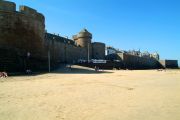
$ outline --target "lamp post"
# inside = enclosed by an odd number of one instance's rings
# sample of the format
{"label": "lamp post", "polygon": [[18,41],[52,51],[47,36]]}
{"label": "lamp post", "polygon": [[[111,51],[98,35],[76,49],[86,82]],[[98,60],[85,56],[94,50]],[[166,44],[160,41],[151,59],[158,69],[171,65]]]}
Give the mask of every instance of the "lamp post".
{"label": "lamp post", "polygon": [[50,58],[50,50],[48,48],[48,69],[49,73],[51,69]]}
{"label": "lamp post", "polygon": [[67,48],[68,36],[65,36],[66,40],[65,41],[65,62],[67,65]]}
{"label": "lamp post", "polygon": [[87,49],[88,53],[88,57],[87,55],[88,59],[88,64],[89,62],[89,42],[88,44],[88,51]]}
{"label": "lamp post", "polygon": [[[51,46],[51,42],[48,38],[46,34],[46,38],[48,41],[48,71],[51,72],[51,54],[50,50]],[[54,40],[54,37],[53,38]]]}

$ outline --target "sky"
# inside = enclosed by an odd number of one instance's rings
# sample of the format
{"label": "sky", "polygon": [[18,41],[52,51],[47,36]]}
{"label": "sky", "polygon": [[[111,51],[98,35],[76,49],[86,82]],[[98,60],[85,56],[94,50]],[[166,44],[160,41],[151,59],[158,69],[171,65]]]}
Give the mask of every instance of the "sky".
{"label": "sky", "polygon": [[55,33],[63,36],[67,36],[70,38],[84,28],[89,29],[87,30],[93,34],[93,41],[104,42],[108,46],[112,46],[119,49],[124,50],[137,50],[153,52],[158,52],[161,59],[178,59],[180,65],[180,0],[9,0],[17,3],[17,10],[19,5],[26,5],[35,9],[44,15],[46,19],[46,30],[51,33]]}

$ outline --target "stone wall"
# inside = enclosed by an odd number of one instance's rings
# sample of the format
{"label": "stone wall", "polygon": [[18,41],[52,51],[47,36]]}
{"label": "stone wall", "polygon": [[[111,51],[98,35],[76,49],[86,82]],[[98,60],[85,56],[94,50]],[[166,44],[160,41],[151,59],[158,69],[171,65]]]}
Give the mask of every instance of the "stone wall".
{"label": "stone wall", "polygon": [[24,64],[23,66],[24,62],[23,59],[19,59],[21,58],[17,56],[19,56],[18,54],[18,50],[13,49],[9,48],[8,49],[6,48],[7,49],[3,48],[5,49],[0,48],[0,71],[8,71],[6,70],[10,71],[14,71],[15,68],[17,72],[22,70],[23,68],[24,70]]}
{"label": "stone wall", "polygon": [[161,66],[158,60],[157,60],[153,58],[145,57],[141,57],[137,56],[124,53],[118,53],[116,54],[112,54],[107,56],[107,59],[110,60],[119,60],[117,61],[122,62],[122,64],[121,68],[134,69],[154,69],[161,68]]}
{"label": "stone wall", "polygon": [[7,11],[16,11],[16,4],[12,2],[1,0],[0,3],[0,10]]}
{"label": "stone wall", "polygon": [[95,59],[105,59],[105,44],[103,43],[98,42],[94,42],[93,44],[92,42],[92,58]]}
{"label": "stone wall", "polygon": [[[12,2],[4,1],[4,0],[0,2],[0,57],[0,71],[25,71],[26,69],[30,69],[34,71],[37,70],[48,70],[48,53],[50,53],[51,63],[51,68],[58,67],[59,63],[75,63],[80,59],[87,60],[92,58],[92,45],[91,40],[93,35],[84,29],[77,34],[77,39],[73,40],[65,38],[60,36],[47,33],[45,35],[45,20],[44,16],[36,11],[36,10],[26,6],[20,6],[18,11],[16,11],[16,4]],[[96,53],[95,49],[98,53],[97,57],[101,58],[105,57],[104,56],[104,43],[102,48],[102,46],[96,49],[95,46],[94,47],[94,53]],[[99,52],[103,51],[102,53]]]}
{"label": "stone wall", "polygon": [[[33,65],[37,66],[41,64],[45,56],[46,58],[44,42],[45,21],[45,19],[43,15],[39,13],[35,10],[26,6],[20,6],[20,10],[18,11],[14,11],[16,10],[15,3],[6,1],[0,1],[0,49],[3,50],[8,50],[9,53],[13,52],[11,53],[18,55],[19,62],[14,69],[18,69],[23,63],[20,63],[27,57],[27,53],[30,53],[30,56],[33,61],[42,61],[39,63],[37,62],[33,64]],[[0,67],[1,71],[3,69],[7,71],[9,71],[8,67],[5,68],[7,69],[1,68]],[[5,64],[6,61],[0,60],[1,64]],[[7,56],[4,56],[11,60],[11,55]]]}
{"label": "stone wall", "polygon": [[176,60],[160,60],[161,65],[165,68],[178,68],[178,61]]}
{"label": "stone wall", "polygon": [[158,62],[156,59],[147,57],[141,57],[133,55],[131,55],[123,53],[119,53],[118,55],[119,55],[124,63],[124,67],[125,66],[130,69],[155,69],[160,68],[159,60]]}
{"label": "stone wall", "polygon": [[76,45],[84,49],[85,49],[84,54],[86,54],[83,58],[84,60],[88,60],[92,59],[92,44],[91,40],[92,38],[92,34],[86,29],[82,29],[84,30],[81,30],[78,34],[73,36],[73,40],[75,41]]}
{"label": "stone wall", "polygon": [[[44,47],[43,43],[44,37],[44,32],[45,26],[44,21],[44,17],[39,14],[40,13],[33,13],[33,16],[28,12],[25,11],[32,8],[29,8],[24,6],[25,9],[21,9],[20,12],[9,11],[5,11],[1,10],[0,13],[0,42],[1,46],[6,46],[20,49],[25,52],[30,52],[33,57],[37,57],[39,58],[43,53]],[[39,19],[39,17],[40,16],[43,18]]]}
{"label": "stone wall", "polygon": [[87,57],[86,48],[78,46],[77,46],[73,40],[69,39],[56,35],[50,34],[51,33],[46,33],[46,39],[45,37],[46,44],[50,46],[50,51],[51,55],[52,63],[74,63],[78,61],[80,59],[84,59],[84,61]]}

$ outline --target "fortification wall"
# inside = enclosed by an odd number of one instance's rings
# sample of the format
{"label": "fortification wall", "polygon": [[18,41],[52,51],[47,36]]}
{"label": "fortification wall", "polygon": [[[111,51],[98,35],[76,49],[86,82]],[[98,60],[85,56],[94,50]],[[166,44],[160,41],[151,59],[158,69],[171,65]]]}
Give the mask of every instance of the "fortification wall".
{"label": "fortification wall", "polygon": [[[45,52],[46,54],[44,47],[44,39],[45,23],[45,19],[43,15],[39,13],[35,10],[26,6],[20,6],[20,7],[19,11],[16,11],[16,7],[15,3],[6,1],[0,1],[0,49],[3,50],[8,50],[9,53],[11,49],[13,51],[12,52],[16,51],[16,53],[19,57],[19,59],[23,59],[28,56],[27,55],[28,51],[34,60],[37,59],[43,60],[46,55]],[[0,60],[1,64],[6,61],[4,61]],[[9,59],[13,56],[7,56]],[[20,60],[19,62],[23,61],[24,60]],[[23,64],[24,63],[20,63],[19,65]]]}
{"label": "fortification wall", "polygon": [[84,48],[72,45],[67,45],[66,54],[67,58],[67,62],[70,63],[74,63],[78,62],[79,59],[86,59],[87,58],[86,53],[86,49]]}
{"label": "fortification wall", "polygon": [[43,52],[43,48],[44,32],[45,27],[44,23],[44,19],[40,19],[40,15],[42,17],[39,13],[35,14],[35,12],[33,15],[26,13],[26,9],[28,10],[27,6],[25,10],[21,9],[20,12],[8,11],[0,11],[0,42],[1,46],[8,46],[13,48],[14,47],[20,49],[24,51],[29,51],[33,57],[40,57]]}
{"label": "fortification wall", "polygon": [[[4,66],[0,66],[0,71],[13,71],[30,69],[33,70],[42,70],[47,69],[48,65],[48,52],[50,52],[51,64],[53,68],[60,63],[65,63],[63,62],[72,63],[76,62],[80,59],[87,60],[89,55],[89,59],[93,58],[92,57],[92,48],[91,44],[92,34],[85,29],[83,30],[77,35],[78,39],[75,45],[75,41],[55,35],[49,34],[45,34],[45,20],[44,16],[36,11],[36,10],[26,6],[20,6],[18,11],[16,11],[16,5],[15,3],[2,0],[0,3],[0,57],[0,63]],[[97,49],[99,54],[98,54],[101,59],[103,55],[100,53],[102,49]]]}
{"label": "fortification wall", "polygon": [[1,2],[0,0],[0,10],[7,11],[16,11],[16,4],[12,2],[8,1],[6,1],[2,0]]}
{"label": "fortification wall", "polygon": [[51,60],[52,64],[63,63],[74,63],[78,61],[80,59],[85,59],[87,58],[86,49],[87,48],[80,47],[75,44],[74,41],[70,40],[71,39],[64,38],[60,36],[55,35],[48,33],[46,35],[46,44],[49,45],[50,45]]}
{"label": "fortification wall", "polygon": [[160,64],[159,63],[156,59],[152,58],[141,57],[127,54],[123,53],[120,53],[118,54],[123,62],[125,67],[131,69],[155,69],[160,68]]}
{"label": "fortification wall", "polygon": [[91,33],[86,30],[88,29],[85,29],[81,30],[78,34],[73,36],[73,38],[77,46],[81,46],[79,47],[84,48],[86,53],[85,52],[86,55],[82,58],[86,60],[90,59],[88,60],[92,59],[92,42],[91,44],[92,34]]}
{"label": "fortification wall", "polygon": [[178,61],[176,60],[161,60],[159,61],[164,68],[178,68]]}
{"label": "fortification wall", "polygon": [[105,44],[103,43],[98,42],[94,42],[93,44],[92,42],[92,58],[95,59],[105,59]]}

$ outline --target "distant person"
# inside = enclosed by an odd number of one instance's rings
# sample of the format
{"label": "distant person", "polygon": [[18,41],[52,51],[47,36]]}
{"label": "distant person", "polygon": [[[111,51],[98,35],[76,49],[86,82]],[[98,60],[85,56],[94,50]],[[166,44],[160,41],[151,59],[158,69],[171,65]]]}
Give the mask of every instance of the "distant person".
{"label": "distant person", "polygon": [[97,73],[99,71],[99,67],[95,66],[95,68],[94,68]]}
{"label": "distant person", "polygon": [[97,67],[96,66],[94,67],[95,71],[97,71]]}
{"label": "distant person", "polygon": [[31,73],[32,75],[32,71],[29,69],[27,69],[26,72],[26,74],[30,75]]}

